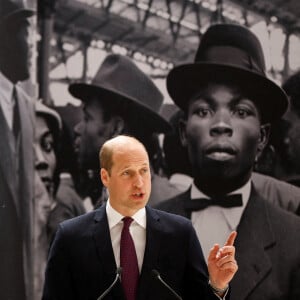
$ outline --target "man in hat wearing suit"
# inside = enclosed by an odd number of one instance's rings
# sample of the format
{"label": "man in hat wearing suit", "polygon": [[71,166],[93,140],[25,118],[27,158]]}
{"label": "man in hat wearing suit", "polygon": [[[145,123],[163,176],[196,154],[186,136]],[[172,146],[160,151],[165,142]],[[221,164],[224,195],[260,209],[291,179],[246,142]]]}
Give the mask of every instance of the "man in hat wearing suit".
{"label": "man in hat wearing suit", "polygon": [[[143,144],[135,138],[123,135],[119,135],[105,142],[101,149],[99,154],[101,166],[100,175],[103,183],[109,190],[109,199],[101,207],[91,212],[64,222],[60,224],[50,251],[46,272],[43,300],[87,300],[92,299],[123,300],[170,300],[174,299],[197,300],[208,300],[229,299],[230,293],[227,286],[238,269],[235,257],[234,241],[236,236],[236,232],[231,232],[223,247],[216,245],[210,250],[210,257],[207,270],[198,239],[190,221],[185,218],[153,209],[147,205],[151,190],[151,176],[149,158],[146,150]],[[170,285],[168,289],[161,280]],[[206,276],[208,270],[209,280]]]}
{"label": "man in hat wearing suit", "polygon": [[189,190],[161,204],[158,208],[190,218],[196,231],[206,258],[209,250],[214,242],[222,243],[229,231],[236,230],[238,234],[235,245],[239,270],[231,283],[232,289],[231,300],[275,300],[300,299],[300,239],[299,235],[300,221],[298,217],[265,199],[251,179],[254,162],[267,143],[271,122],[280,118],[288,106],[286,94],[274,83],[266,77],[264,58],[261,46],[256,36],[245,27],[229,24],[217,24],[209,28],[203,36],[198,49],[194,63],[175,67],[166,78],[168,91],[174,101],[185,113],[185,118],[181,123],[182,142],[187,148],[193,171],[194,182]]}
{"label": "man in hat wearing suit", "polygon": [[28,18],[33,15],[33,11],[26,8],[24,3],[20,0],[0,0],[0,129],[1,140],[0,149],[1,156],[0,161],[0,255],[1,259],[0,278],[0,298],[13,300],[32,299],[32,287],[33,275],[32,271],[33,219],[33,180],[34,176],[33,145],[33,133],[34,107],[29,98],[22,88],[17,83],[29,78],[29,54],[28,33],[29,25]]}
{"label": "man in hat wearing suit", "polygon": [[159,113],[163,101],[163,97],[161,93],[149,77],[145,74],[134,64],[130,58],[120,55],[112,54],[107,56],[100,67],[91,84],[81,83],[77,83],[70,85],[69,90],[72,95],[83,101],[84,120],[76,126],[75,130],[78,137],[76,144],[78,151],[78,159],[81,170],[88,170],[92,177],[96,179],[92,186],[96,187],[96,197],[100,196],[99,187],[99,173],[98,152],[103,143],[110,138],[119,134],[129,134],[141,140],[149,153],[152,171],[152,192],[149,202],[152,205],[179,193],[178,189],[171,185],[166,178],[161,177],[155,174],[157,161],[161,158],[161,151],[156,133],[162,133],[167,132],[170,128],[169,124]]}

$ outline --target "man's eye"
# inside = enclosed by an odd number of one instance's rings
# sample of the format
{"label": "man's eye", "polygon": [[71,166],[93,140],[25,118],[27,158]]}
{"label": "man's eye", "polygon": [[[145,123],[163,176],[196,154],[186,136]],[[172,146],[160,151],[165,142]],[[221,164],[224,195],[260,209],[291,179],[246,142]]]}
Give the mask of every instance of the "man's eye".
{"label": "man's eye", "polygon": [[198,108],[195,112],[198,116],[203,117],[205,117],[209,115],[210,114],[210,110],[207,108]]}
{"label": "man's eye", "polygon": [[42,147],[44,151],[49,153],[49,152],[53,151],[54,146],[53,141],[49,141],[51,140],[47,141],[47,140],[42,143]]}
{"label": "man's eye", "polygon": [[237,108],[234,112],[234,114],[235,114],[241,118],[244,118],[252,114],[251,113],[248,109],[241,108]]}

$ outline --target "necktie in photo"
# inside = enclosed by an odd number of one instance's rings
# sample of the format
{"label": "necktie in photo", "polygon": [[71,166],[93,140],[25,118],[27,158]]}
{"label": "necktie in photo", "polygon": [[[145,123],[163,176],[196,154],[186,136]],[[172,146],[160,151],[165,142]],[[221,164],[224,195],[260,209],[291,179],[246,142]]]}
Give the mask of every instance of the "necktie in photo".
{"label": "necktie in photo", "polygon": [[128,217],[123,217],[123,227],[121,235],[120,250],[120,265],[122,269],[121,281],[126,298],[126,300],[136,300],[136,294],[139,276],[138,262],[134,244],[132,237],[129,231],[129,227],[133,220],[132,218]]}
{"label": "necktie in photo", "polygon": [[13,92],[14,103],[13,114],[13,118],[12,129],[15,139],[16,140],[17,140],[20,130],[20,120],[18,104],[18,99],[16,87],[14,85]]}
{"label": "necktie in photo", "polygon": [[185,202],[185,209],[189,211],[198,211],[206,208],[209,206],[218,206],[226,208],[239,207],[243,205],[242,199],[242,195],[240,194],[234,194],[232,195],[227,195],[219,197],[216,197],[209,199],[204,198],[196,199],[189,200]]}

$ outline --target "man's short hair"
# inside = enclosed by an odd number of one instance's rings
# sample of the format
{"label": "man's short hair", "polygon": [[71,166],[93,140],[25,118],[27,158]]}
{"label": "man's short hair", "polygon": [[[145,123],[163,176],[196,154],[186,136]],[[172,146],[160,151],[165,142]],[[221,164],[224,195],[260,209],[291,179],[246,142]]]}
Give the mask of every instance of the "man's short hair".
{"label": "man's short hair", "polygon": [[144,145],[139,140],[134,137],[127,135],[120,135],[108,140],[103,144],[99,152],[99,156],[100,168],[104,169],[108,172],[109,176],[111,174],[111,170],[113,166],[113,154],[117,145],[120,145],[118,141],[119,139],[124,138],[130,139],[135,141],[141,145],[144,149],[147,154],[147,151]]}

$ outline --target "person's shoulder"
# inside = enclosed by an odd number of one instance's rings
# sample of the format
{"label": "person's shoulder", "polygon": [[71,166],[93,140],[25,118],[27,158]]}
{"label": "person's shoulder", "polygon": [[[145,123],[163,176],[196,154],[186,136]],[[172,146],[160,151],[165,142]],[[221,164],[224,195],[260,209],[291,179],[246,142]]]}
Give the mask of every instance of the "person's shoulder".
{"label": "person's shoulder", "polygon": [[163,225],[172,227],[176,228],[177,227],[186,226],[190,227],[192,225],[190,220],[187,218],[183,216],[176,214],[164,211],[159,209],[153,208],[148,207],[147,209],[149,213],[153,216]]}
{"label": "person's shoulder", "polygon": [[68,182],[69,181],[63,178],[60,181],[56,195],[56,202],[60,204],[67,207],[73,207],[75,206],[80,208],[80,209],[84,211],[83,200],[76,191],[73,184]]}
{"label": "person's shoulder", "polygon": [[288,183],[278,179],[265,175],[254,172],[252,175],[253,184],[256,189],[260,195],[268,201],[282,208],[292,212],[298,214],[300,213],[300,188]]}
{"label": "person's shoulder", "polygon": [[95,210],[73,218],[69,219],[64,221],[59,224],[60,228],[64,230],[65,231],[71,231],[73,232],[77,230],[80,231],[87,229],[90,224],[94,222],[95,216],[97,212],[96,210]]}
{"label": "person's shoulder", "polygon": [[266,205],[268,209],[269,216],[273,223],[277,223],[279,225],[277,226],[288,228],[285,226],[289,226],[300,229],[300,217],[292,212],[285,209],[279,206],[274,204],[267,201],[266,200]]}
{"label": "person's shoulder", "polygon": [[294,185],[284,181],[268,175],[262,174],[253,171],[252,175],[252,179],[255,184],[260,187],[263,186],[267,189],[270,188],[275,188],[275,189],[287,191],[291,193],[296,196],[300,197],[300,188]]}

